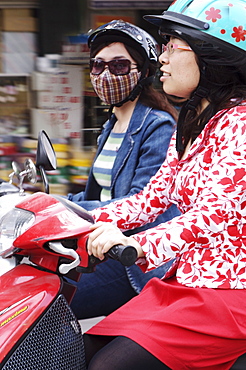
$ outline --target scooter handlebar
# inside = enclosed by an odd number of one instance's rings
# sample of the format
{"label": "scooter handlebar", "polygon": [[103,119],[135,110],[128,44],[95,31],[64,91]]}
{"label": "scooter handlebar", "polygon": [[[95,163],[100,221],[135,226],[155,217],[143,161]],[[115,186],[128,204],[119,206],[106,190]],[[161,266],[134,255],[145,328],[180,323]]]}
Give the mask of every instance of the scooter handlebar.
{"label": "scooter handlebar", "polygon": [[135,247],[131,246],[116,245],[112,247],[105,255],[110,258],[116,260],[120,262],[125,266],[129,266],[128,267],[132,265],[136,262],[137,258],[137,251]]}
{"label": "scooter handlebar", "polygon": [[90,255],[88,261],[88,265],[83,267],[78,265],[77,270],[77,271],[81,273],[87,273],[94,272],[97,265],[103,262],[109,258],[113,259],[120,262],[123,265],[128,267],[134,264],[136,261],[138,257],[136,248],[132,246],[124,246],[119,244],[112,247],[109,251],[105,253],[105,258],[103,261],[99,259],[92,255]]}

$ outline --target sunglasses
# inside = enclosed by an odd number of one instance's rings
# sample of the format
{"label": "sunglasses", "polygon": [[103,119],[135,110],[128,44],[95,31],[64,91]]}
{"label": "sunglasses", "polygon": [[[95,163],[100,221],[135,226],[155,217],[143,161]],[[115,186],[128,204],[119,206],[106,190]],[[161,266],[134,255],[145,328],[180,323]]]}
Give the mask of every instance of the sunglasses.
{"label": "sunglasses", "polygon": [[137,64],[132,63],[130,60],[126,59],[114,59],[108,62],[106,62],[100,59],[94,58],[93,57],[90,61],[90,70],[91,74],[95,75],[99,75],[100,74],[104,71],[106,66],[107,66],[110,72],[111,73],[115,75],[124,75],[129,74],[130,70],[136,68],[137,67],[131,68],[132,64],[133,65],[137,66]]}
{"label": "sunglasses", "polygon": [[173,53],[175,49],[178,49],[188,51],[192,51],[191,47],[186,45],[180,45],[173,43],[169,42],[165,45],[166,44],[162,44],[162,49],[161,47],[162,53],[163,53],[167,51],[169,55]]}

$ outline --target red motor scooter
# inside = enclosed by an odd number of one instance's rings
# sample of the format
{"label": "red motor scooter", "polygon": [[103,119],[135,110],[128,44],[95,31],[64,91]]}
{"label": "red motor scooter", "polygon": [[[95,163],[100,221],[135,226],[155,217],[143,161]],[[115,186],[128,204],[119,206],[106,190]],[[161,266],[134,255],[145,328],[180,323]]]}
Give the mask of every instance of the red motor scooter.
{"label": "red motor scooter", "polygon": [[[93,219],[87,211],[62,197],[48,195],[49,188],[45,170],[53,170],[56,165],[55,154],[51,143],[45,132],[39,134],[36,166],[27,159],[24,171],[20,171],[17,165],[13,166],[14,172],[11,177],[16,176],[20,181],[20,190],[8,183],[0,184],[0,369],[7,370],[86,370],[82,333],[80,325],[69,306],[76,288],[65,280],[67,276],[71,280],[78,281],[82,273],[93,272],[97,264],[102,262],[92,256],[87,256],[86,243]],[[105,258],[111,257],[120,260],[123,264],[128,266],[134,263],[136,259],[136,250],[132,247],[115,246],[110,250]],[[36,168],[40,169],[46,193],[39,192],[31,195],[25,194],[22,187],[23,177],[27,176],[31,182],[35,182]],[[242,355],[236,362],[230,370],[246,370],[246,355]]]}
{"label": "red motor scooter", "polygon": [[[8,206],[6,211],[0,207],[0,334],[0,368],[4,370],[56,370],[65,370],[69,369],[80,370],[86,369],[82,335],[80,325],[69,306],[76,288],[65,280],[67,276],[71,280],[78,281],[81,274],[87,272],[93,272],[97,264],[101,262],[94,257],[87,254],[86,244],[93,219],[89,213],[82,208],[60,196],[54,196],[47,194],[49,190],[46,171],[56,168],[56,160],[54,151],[51,143],[45,132],[41,131],[39,135],[36,165],[40,172],[45,186],[45,193],[39,192],[31,195],[23,196],[23,190],[17,195],[11,186],[4,184],[1,200],[8,197]],[[137,255],[135,248],[130,247],[114,246],[104,258],[115,258],[128,267],[135,262]],[[17,169],[18,174],[23,173],[32,178],[35,173],[34,167],[28,162],[27,168],[24,172]],[[10,204],[12,198],[13,204]]]}

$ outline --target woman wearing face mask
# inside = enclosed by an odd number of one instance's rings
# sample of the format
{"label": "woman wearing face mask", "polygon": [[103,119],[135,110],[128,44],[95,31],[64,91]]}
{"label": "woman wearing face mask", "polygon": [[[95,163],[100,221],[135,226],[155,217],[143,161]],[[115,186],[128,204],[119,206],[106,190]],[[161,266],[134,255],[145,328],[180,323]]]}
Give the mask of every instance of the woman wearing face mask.
{"label": "woman wearing face mask", "polygon": [[[160,79],[166,93],[187,98],[180,112],[177,128],[167,153],[167,158],[157,173],[140,193],[91,212],[97,222],[93,225],[88,244],[88,253],[102,259],[105,253],[115,244],[134,245],[138,252],[138,262],[145,270],[153,269],[171,259],[177,258],[172,270],[174,275],[168,279],[151,279],[139,295],[104,319],[85,334],[85,350],[89,370],[150,370],[185,370],[189,369],[212,370],[246,369],[245,359],[238,357],[246,353],[246,126],[246,1],[208,0],[176,0],[161,16],[149,15],[144,18],[157,26],[164,41],[163,52],[159,57],[162,75]],[[127,237],[121,232],[152,221],[173,203],[178,205],[182,214],[167,222]],[[235,360],[243,362],[234,367]]]}
{"label": "woman wearing face mask", "polygon": [[[155,90],[152,86],[158,62],[156,42],[148,33],[136,26],[121,20],[114,20],[109,23],[100,27],[91,34],[88,42],[90,49],[90,78],[95,91],[101,100],[110,106],[113,113],[105,124],[101,135],[98,141],[98,149],[89,176],[85,191],[75,195],[69,194],[68,199],[72,200],[88,210],[108,204],[114,200],[118,200],[131,195],[140,191],[157,171],[164,160],[171,137],[176,125],[175,120],[176,112],[168,102],[166,97]],[[165,267],[145,275],[138,266],[126,268],[116,261],[109,260],[97,267],[95,273],[82,275],[77,291],[72,303],[72,308],[79,319],[108,314],[139,293],[146,282],[153,276],[162,277]],[[164,222],[179,214],[178,209],[174,206],[156,220],[156,223]]]}

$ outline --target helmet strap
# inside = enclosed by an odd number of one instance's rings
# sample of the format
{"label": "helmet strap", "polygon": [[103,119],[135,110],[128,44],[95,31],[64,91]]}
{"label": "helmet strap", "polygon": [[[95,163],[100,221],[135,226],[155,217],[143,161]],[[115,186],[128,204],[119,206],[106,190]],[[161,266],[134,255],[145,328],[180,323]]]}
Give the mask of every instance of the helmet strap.
{"label": "helmet strap", "polygon": [[176,143],[176,150],[180,153],[184,151],[183,129],[183,125],[185,121],[185,118],[189,110],[190,110],[194,111],[197,107],[203,98],[206,98],[208,95],[210,90],[208,85],[209,85],[207,80],[205,79],[205,75],[204,70],[201,74],[199,85],[192,95],[192,96],[183,106],[180,111],[178,120],[177,124]]}
{"label": "helmet strap", "polygon": [[139,80],[138,83],[132,91],[128,98],[128,100],[134,101],[137,96],[140,95],[141,92],[144,86],[152,83],[154,79],[154,76],[151,76],[147,77],[143,77],[145,78]]}

